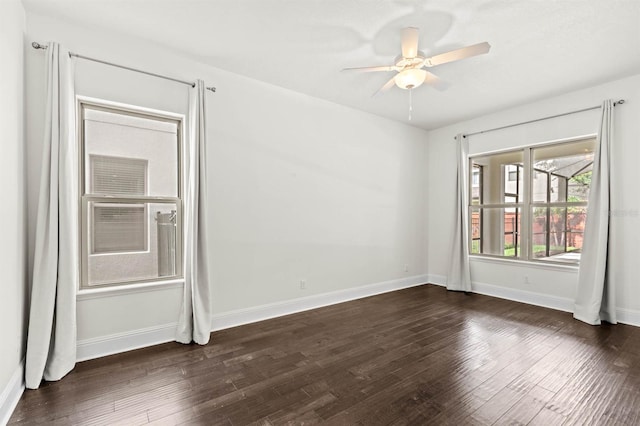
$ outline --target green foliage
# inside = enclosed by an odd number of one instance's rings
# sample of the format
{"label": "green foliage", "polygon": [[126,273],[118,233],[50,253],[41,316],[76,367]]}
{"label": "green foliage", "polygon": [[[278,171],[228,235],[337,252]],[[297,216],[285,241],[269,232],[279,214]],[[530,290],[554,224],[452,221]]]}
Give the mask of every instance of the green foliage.
{"label": "green foliage", "polygon": [[584,186],[590,186],[592,178],[592,171],[589,171],[576,176],[575,176],[570,179],[570,182],[574,182],[578,184],[580,184]]}

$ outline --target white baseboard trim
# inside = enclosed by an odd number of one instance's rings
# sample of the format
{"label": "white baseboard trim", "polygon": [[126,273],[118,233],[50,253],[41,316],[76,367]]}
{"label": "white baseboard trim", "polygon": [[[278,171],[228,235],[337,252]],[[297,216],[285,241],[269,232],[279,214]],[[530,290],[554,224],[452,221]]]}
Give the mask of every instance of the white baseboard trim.
{"label": "white baseboard trim", "polygon": [[483,283],[474,282],[472,285],[473,292],[494,297],[538,306],[572,313],[574,306],[574,301],[570,299],[561,297],[532,292],[524,290],[510,288]]}
{"label": "white baseboard trim", "polygon": [[[568,312],[573,312],[573,301],[569,299],[560,297],[516,289],[478,282],[472,282],[472,292],[475,293],[529,304],[553,309]],[[431,274],[429,277],[429,283],[441,286],[446,286],[447,276]]]}
{"label": "white baseboard trim", "polygon": [[431,284],[442,286],[446,286],[447,278],[446,276],[442,275],[428,274],[428,282]]}
{"label": "white baseboard trim", "polygon": [[[347,289],[258,306],[214,315],[212,321],[212,331],[216,331],[322,307],[429,283],[442,286],[446,286],[446,276],[431,274],[403,278]],[[77,361],[83,361],[168,342],[175,341],[176,323],[168,324],[78,341],[77,348]],[[472,288],[474,293],[540,306],[567,312],[573,312],[573,303],[570,299],[482,283],[474,282]],[[618,309],[618,322],[640,326],[640,312],[626,309]],[[18,376],[22,380],[23,375],[22,370]],[[5,390],[2,397],[9,391]]]}
{"label": "white baseboard trim", "polygon": [[214,315],[212,323],[212,331],[220,330],[256,322],[282,316],[362,298],[424,284],[428,282],[428,275],[417,275],[363,286],[320,294],[238,310],[220,314]]}
{"label": "white baseboard trim", "polygon": [[0,395],[0,425],[5,425],[7,424],[25,389],[24,374],[24,358],[18,366],[12,375],[9,381]]}
{"label": "white baseboard trim", "polygon": [[168,342],[175,341],[177,323],[171,323],[169,324],[161,325],[114,334],[78,341],[76,358],[78,362],[97,358],[146,347]]}
{"label": "white baseboard trim", "polygon": [[[214,315],[213,320],[213,331],[224,329],[303,311],[401,289],[423,284],[427,282],[427,275],[418,275],[359,287],[321,294],[280,302]],[[177,323],[168,324],[87,339],[78,341],[76,358],[78,362],[97,358],[168,342],[175,341]]]}
{"label": "white baseboard trim", "polygon": [[639,327],[640,327],[640,311],[621,308],[617,308],[617,322]]}
{"label": "white baseboard trim", "polygon": [[[475,293],[529,304],[553,309],[571,313],[574,311],[574,302],[572,299],[543,294],[478,282],[472,282],[472,291]],[[625,324],[640,327],[640,311],[621,308],[617,308],[617,322]],[[441,286],[446,286],[447,276],[431,274],[427,276],[429,283]]]}

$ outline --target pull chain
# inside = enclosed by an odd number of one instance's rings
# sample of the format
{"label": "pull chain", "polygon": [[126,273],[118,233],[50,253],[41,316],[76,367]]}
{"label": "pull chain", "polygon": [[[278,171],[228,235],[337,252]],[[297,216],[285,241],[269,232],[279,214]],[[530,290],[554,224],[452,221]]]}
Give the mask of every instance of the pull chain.
{"label": "pull chain", "polygon": [[409,115],[408,120],[411,121],[412,117],[412,89],[409,89]]}

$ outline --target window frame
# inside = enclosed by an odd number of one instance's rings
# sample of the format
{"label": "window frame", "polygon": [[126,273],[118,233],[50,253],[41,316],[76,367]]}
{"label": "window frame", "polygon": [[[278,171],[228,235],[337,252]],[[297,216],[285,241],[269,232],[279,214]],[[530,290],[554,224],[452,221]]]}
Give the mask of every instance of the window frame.
{"label": "window frame", "polygon": [[[533,187],[534,183],[533,176],[532,151],[537,148],[566,144],[598,138],[596,133],[564,139],[550,141],[486,152],[478,152],[467,156],[468,170],[472,171],[474,166],[473,160],[477,158],[508,153],[523,152],[523,190],[522,199],[515,203],[499,203],[483,204],[483,192],[482,181],[480,188],[479,204],[473,204],[472,195],[472,173],[468,177],[468,205],[467,214],[469,226],[467,248],[469,256],[484,259],[511,262],[523,262],[541,265],[564,267],[577,267],[581,261],[560,261],[535,257],[530,243],[533,239],[532,212],[534,208],[543,207],[550,209],[556,207],[565,208],[567,212],[569,207],[586,207],[588,212],[588,201],[576,202],[565,201],[561,202],[550,202],[550,184],[551,172],[544,172],[548,173],[547,190],[547,202],[533,202]],[[519,256],[503,256],[494,254],[476,253],[472,252],[473,239],[472,234],[472,216],[474,210],[478,210],[481,219],[485,208],[515,208],[520,210]],[[501,194],[504,200],[504,182],[502,182]],[[498,234],[504,235],[504,223]],[[483,234],[480,233],[480,247],[482,247]],[[567,186],[570,180],[566,179]],[[481,221],[481,232],[483,228]],[[547,235],[549,229],[547,224]],[[549,245],[546,250],[550,250]]]}
{"label": "window frame", "polygon": [[[184,115],[82,96],[76,96],[76,114],[78,154],[78,211],[80,215],[79,231],[80,271],[79,290],[86,290],[104,288],[115,288],[126,286],[147,285],[151,283],[170,282],[183,279],[183,237],[184,157]],[[177,165],[177,180],[176,197],[140,195],[121,195],[95,194],[86,192],[87,187],[85,148],[85,114],[86,109],[96,110],[173,123],[177,125],[176,133]],[[174,204],[176,208],[176,275],[161,277],[141,278],[96,284],[89,284],[89,255],[93,245],[93,236],[89,235],[89,207],[91,203],[124,204],[144,204],[146,214],[148,214],[148,204]],[[99,256],[121,255],[129,253],[134,254],[141,253],[138,251],[121,251],[114,253],[98,253]],[[145,214],[145,235],[148,239],[150,222]],[[146,246],[149,251],[149,241]]]}
{"label": "window frame", "polygon": [[[469,187],[470,189],[469,204],[474,206],[473,192],[474,184],[473,180],[474,174],[474,169],[478,170],[477,177],[478,175],[478,180],[477,187],[479,188],[478,195],[478,205],[483,205],[483,193],[482,189],[484,184],[484,166],[480,165],[473,165],[470,160],[470,165],[469,170],[471,171],[470,176],[470,183]],[[480,210],[478,216],[478,230],[479,238],[473,238],[473,218],[472,211],[470,208],[469,225],[470,223],[469,237],[471,240],[471,244],[468,252],[473,255],[473,245],[474,241],[478,241],[478,245],[479,253],[482,253],[483,249],[483,239],[482,237],[484,229],[483,210]]]}

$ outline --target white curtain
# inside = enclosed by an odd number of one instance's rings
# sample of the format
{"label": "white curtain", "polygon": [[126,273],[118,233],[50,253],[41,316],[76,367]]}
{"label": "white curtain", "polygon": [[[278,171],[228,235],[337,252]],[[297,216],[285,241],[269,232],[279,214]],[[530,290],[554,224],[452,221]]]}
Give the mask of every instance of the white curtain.
{"label": "white curtain", "polygon": [[47,96],[42,168],[37,216],[33,273],[25,372],[26,388],[37,389],[42,380],[59,380],[74,367],[76,360],[76,291],[78,287],[79,274],[77,168],[78,161],[75,135],[73,67],[68,51],[56,43],[49,43],[46,53],[47,61]]}
{"label": "white curtain", "polygon": [[447,281],[447,290],[471,292],[471,287],[470,266],[469,262],[468,243],[469,222],[468,213],[468,193],[469,177],[468,140],[461,134],[456,135],[457,155],[457,187],[454,231],[452,235],[451,258]]}
{"label": "white curtain", "polygon": [[185,281],[183,301],[179,319],[176,341],[183,343],[189,343],[193,341],[202,345],[208,343],[211,330],[211,295],[207,260],[207,240],[206,225],[207,221],[206,180],[206,161],[205,96],[204,81],[198,80],[195,87],[190,90],[189,122],[185,156],[187,179],[185,203],[184,270],[184,277]]}
{"label": "white curtain", "polygon": [[613,136],[613,118],[614,104],[610,99],[603,102],[601,120],[594,159],[589,199],[588,213],[584,233],[584,238],[579,270],[577,295],[575,303],[574,318],[593,325],[598,325],[603,320],[616,324],[615,297],[613,282],[607,278],[610,198],[609,154]]}

